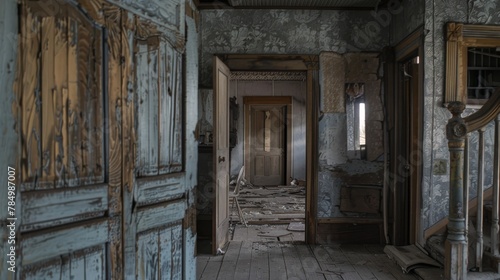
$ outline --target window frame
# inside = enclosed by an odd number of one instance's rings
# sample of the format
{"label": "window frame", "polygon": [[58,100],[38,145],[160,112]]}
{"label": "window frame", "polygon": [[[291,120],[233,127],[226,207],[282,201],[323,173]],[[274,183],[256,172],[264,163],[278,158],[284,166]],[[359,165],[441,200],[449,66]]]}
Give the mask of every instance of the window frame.
{"label": "window frame", "polygon": [[500,46],[500,26],[486,25],[476,25],[451,22],[447,24],[446,35],[446,73],[445,94],[443,104],[446,108],[449,102],[456,101],[462,102],[469,107],[476,108],[482,106],[482,104],[472,104],[467,101],[467,94],[468,48],[472,47],[491,48]]}

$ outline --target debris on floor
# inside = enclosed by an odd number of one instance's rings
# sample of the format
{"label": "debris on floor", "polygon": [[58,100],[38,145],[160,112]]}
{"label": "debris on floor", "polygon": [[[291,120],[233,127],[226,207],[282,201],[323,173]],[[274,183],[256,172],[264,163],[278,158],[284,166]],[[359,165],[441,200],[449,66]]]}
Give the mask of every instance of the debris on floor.
{"label": "debris on floor", "polygon": [[287,230],[292,231],[302,232],[305,231],[305,224],[301,222],[291,222],[287,228]]}
{"label": "debris on floor", "polygon": [[[305,222],[305,187],[297,186],[252,186],[248,185],[247,187],[242,187],[238,200],[244,216],[248,224],[288,224],[294,222]],[[239,221],[237,214],[236,209],[231,209],[231,221]]]}

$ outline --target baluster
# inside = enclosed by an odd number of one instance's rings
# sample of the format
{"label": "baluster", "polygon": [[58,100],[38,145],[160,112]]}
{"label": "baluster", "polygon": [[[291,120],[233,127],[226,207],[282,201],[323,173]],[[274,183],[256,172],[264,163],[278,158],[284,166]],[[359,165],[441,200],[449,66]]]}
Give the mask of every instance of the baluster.
{"label": "baluster", "polygon": [[465,137],[464,156],[464,167],[463,186],[464,208],[465,225],[466,233],[466,237],[468,240],[468,233],[469,211],[469,191],[470,189],[469,174],[469,141],[468,133]]}
{"label": "baluster", "polygon": [[445,244],[445,248],[444,279],[467,279],[467,246],[464,211],[464,192],[463,188],[465,135],[467,134],[467,128],[464,120],[460,117],[466,106],[460,102],[450,102],[447,109],[452,113],[453,117],[448,122],[446,130],[450,155],[450,177],[449,200],[449,221],[447,226],[448,232]]}
{"label": "baluster", "polygon": [[492,209],[491,242],[491,249],[494,256],[499,256],[499,240],[498,236],[499,228],[499,184],[500,152],[500,115],[498,115],[495,121],[495,140],[494,144],[493,181],[493,198]]}
{"label": "baluster", "polygon": [[483,207],[484,177],[484,137],[485,127],[479,129],[479,145],[478,168],[477,195],[477,234],[476,257],[476,266],[481,272],[482,270],[483,246]]}

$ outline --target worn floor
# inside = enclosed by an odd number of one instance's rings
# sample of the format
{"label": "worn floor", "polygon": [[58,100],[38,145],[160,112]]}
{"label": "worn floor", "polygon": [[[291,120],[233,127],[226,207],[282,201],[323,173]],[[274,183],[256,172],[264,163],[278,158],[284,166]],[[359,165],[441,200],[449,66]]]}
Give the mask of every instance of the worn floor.
{"label": "worn floor", "polygon": [[363,280],[367,279],[380,280],[384,279],[411,280],[418,279],[414,274],[404,274],[401,269],[383,253],[383,247],[378,245],[344,245],[328,246],[318,245],[312,246],[287,242],[274,241],[270,242],[250,241],[231,241],[225,254],[219,256],[203,255],[197,256],[197,279],[223,280],[234,279],[269,279],[273,280],[282,279],[318,279]]}
{"label": "worn floor", "polygon": [[[224,255],[215,256],[208,254],[201,254],[197,256],[197,279],[223,280],[258,279],[297,279],[376,280],[388,279],[407,280],[423,279],[427,280],[442,279],[443,269],[433,268],[422,268],[415,270],[420,277],[413,272],[405,275],[400,267],[383,252],[383,246],[377,245],[318,245],[310,246],[304,244],[304,224],[305,194],[302,187],[285,186],[275,187],[248,186],[242,189],[239,200],[244,215],[249,225],[246,227],[240,223],[236,208],[231,208],[231,240]],[[480,280],[500,280],[496,273],[469,273],[468,278]]]}

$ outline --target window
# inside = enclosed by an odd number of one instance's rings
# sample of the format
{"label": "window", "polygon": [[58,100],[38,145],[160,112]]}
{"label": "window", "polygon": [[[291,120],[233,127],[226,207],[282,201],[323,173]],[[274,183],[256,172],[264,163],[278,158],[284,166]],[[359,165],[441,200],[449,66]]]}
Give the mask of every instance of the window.
{"label": "window", "polygon": [[346,84],[346,103],[347,125],[347,136],[348,154],[349,158],[362,159],[366,159],[366,140],[365,117],[365,107],[364,88],[364,84],[357,83]]}
{"label": "window", "polygon": [[500,86],[500,47],[490,48],[472,47],[468,47],[467,56],[467,100],[468,104],[484,104],[485,101],[490,98],[494,92],[496,87]]}
{"label": "window", "polygon": [[480,105],[484,104],[491,96],[494,92],[494,88],[500,86],[500,26],[480,25],[469,25],[457,23],[448,23],[447,27],[446,66],[446,85],[444,103],[445,107],[450,101],[461,101],[469,106]]}

